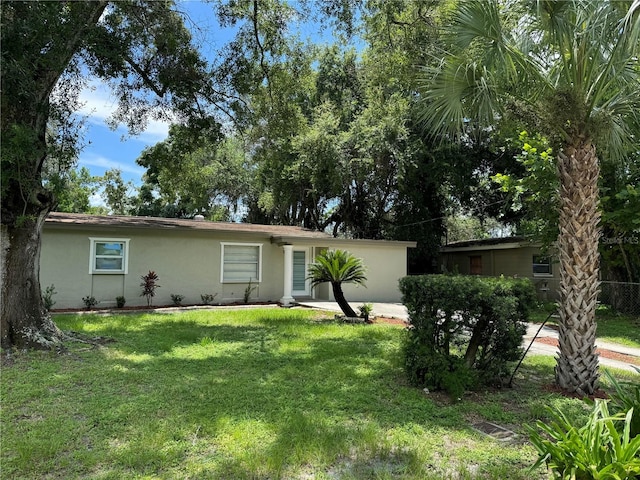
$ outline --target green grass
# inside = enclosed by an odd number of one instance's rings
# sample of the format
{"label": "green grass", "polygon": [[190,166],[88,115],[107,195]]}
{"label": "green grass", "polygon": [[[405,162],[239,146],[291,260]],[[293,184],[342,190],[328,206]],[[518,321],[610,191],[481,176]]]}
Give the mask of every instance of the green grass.
{"label": "green grass", "polygon": [[[603,341],[610,342],[637,348],[640,348],[640,317],[627,315],[618,313],[605,306],[600,306],[596,312],[597,330],[597,337]],[[548,304],[533,312],[531,316],[531,321],[539,323],[543,322],[552,311],[556,311],[554,304]],[[557,323],[557,318],[550,318],[549,323]]]}
{"label": "green grass", "polygon": [[544,388],[553,382],[553,357],[531,357],[524,364],[513,389],[473,392],[454,404],[440,394],[429,394],[405,384],[399,348],[403,329],[387,325],[341,325],[328,320],[316,312],[305,310],[256,309],[111,316],[85,315],[55,317],[60,328],[115,340],[98,347],[70,341],[67,353],[40,352],[16,353],[3,357],[1,401],[1,479],[299,479],[548,479],[546,472],[527,470],[535,460],[535,452],[525,439],[506,445],[473,431],[470,424],[486,419],[523,433],[522,425],[545,417],[545,405],[559,405],[576,417],[585,413],[582,402],[557,395]]}

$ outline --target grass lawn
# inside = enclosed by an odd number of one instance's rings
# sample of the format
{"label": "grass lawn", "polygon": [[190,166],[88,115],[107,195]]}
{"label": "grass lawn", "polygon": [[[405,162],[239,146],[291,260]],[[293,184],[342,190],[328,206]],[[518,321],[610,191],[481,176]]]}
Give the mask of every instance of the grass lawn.
{"label": "grass lawn", "polygon": [[545,415],[544,405],[562,406],[572,415],[584,415],[583,403],[551,393],[545,386],[553,382],[553,357],[528,358],[513,389],[476,392],[453,404],[441,394],[427,394],[405,383],[399,349],[403,329],[392,325],[341,325],[311,310],[265,309],[198,311],[170,314],[142,314],[114,316],[72,315],[55,317],[61,329],[114,339],[100,347],[70,341],[67,353],[35,352],[3,355],[1,402],[1,479],[334,479],[548,479],[546,471],[528,471],[536,456],[524,437],[506,445],[474,431],[470,425],[486,419],[522,433],[522,425]]}
{"label": "grass lawn", "polygon": [[[596,312],[597,330],[597,336],[600,340],[616,343],[633,347],[640,348],[640,317],[627,315],[618,313],[605,306],[600,306]],[[552,311],[555,311],[555,306],[551,303],[535,311],[531,316],[531,321],[539,323],[543,322]],[[557,323],[557,318],[551,318],[548,323]]]}

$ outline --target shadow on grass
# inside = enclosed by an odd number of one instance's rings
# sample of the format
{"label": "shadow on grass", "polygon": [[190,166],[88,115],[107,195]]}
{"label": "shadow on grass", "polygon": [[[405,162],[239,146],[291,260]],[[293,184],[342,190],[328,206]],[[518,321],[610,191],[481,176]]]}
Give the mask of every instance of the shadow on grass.
{"label": "shadow on grass", "polygon": [[[149,315],[109,319],[94,317],[60,319],[63,327],[81,328],[93,335],[114,336],[118,342],[76,358],[63,359],[51,378],[43,379],[27,371],[23,382],[46,382],[47,396],[42,416],[63,415],[72,419],[71,435],[62,428],[56,447],[42,456],[25,442],[23,455],[34,457],[13,470],[16,478],[42,475],[53,463],[60,469],[60,457],[70,455],[79,462],[74,468],[89,472],[107,468],[116,477],[129,469],[140,475],[163,471],[166,478],[192,476],[198,478],[297,478],[306,470],[336,473],[336,478],[369,478],[407,473],[408,478],[423,478],[435,451],[446,451],[447,436],[456,432],[474,437],[457,405],[439,406],[405,383],[398,352],[400,330],[394,327],[317,324],[301,317],[264,315],[246,321],[203,320],[184,316]],[[24,440],[45,434],[35,423]],[[69,404],[69,389],[73,390],[73,404]],[[74,478],[64,469],[61,476]]]}

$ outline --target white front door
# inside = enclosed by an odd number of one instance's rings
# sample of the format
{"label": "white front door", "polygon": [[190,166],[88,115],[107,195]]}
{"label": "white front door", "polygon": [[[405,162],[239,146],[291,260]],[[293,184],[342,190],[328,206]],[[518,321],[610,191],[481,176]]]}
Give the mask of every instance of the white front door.
{"label": "white front door", "polygon": [[292,289],[292,296],[310,296],[310,283],[307,279],[307,271],[309,260],[309,249],[298,249],[294,248],[293,253]]}

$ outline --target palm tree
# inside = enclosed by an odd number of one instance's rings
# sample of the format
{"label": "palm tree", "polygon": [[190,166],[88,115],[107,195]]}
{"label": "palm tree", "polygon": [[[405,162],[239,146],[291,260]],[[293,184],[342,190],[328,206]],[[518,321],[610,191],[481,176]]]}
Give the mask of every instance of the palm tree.
{"label": "palm tree", "polygon": [[366,281],[365,270],[362,260],[355,257],[349,252],[342,250],[326,250],[315,257],[314,263],[310,264],[308,269],[309,277],[312,286],[327,282],[331,283],[335,300],[338,304],[346,317],[358,317],[346,300],[341,287],[342,283],[355,283],[364,286]]}
{"label": "palm tree", "polygon": [[422,111],[426,125],[436,135],[464,140],[471,134],[489,131],[515,111],[517,116],[554,142],[559,180],[559,216],[560,306],[559,355],[557,359],[556,382],[564,390],[584,395],[594,393],[598,377],[598,359],[595,349],[596,322],[595,315],[599,284],[599,155],[612,160],[637,147],[640,119],[639,41],[640,31],[640,1],[586,0],[548,0],[509,2],[502,0],[461,1],[451,15],[451,24],[445,35],[451,47],[436,64],[422,69],[424,83]]}

